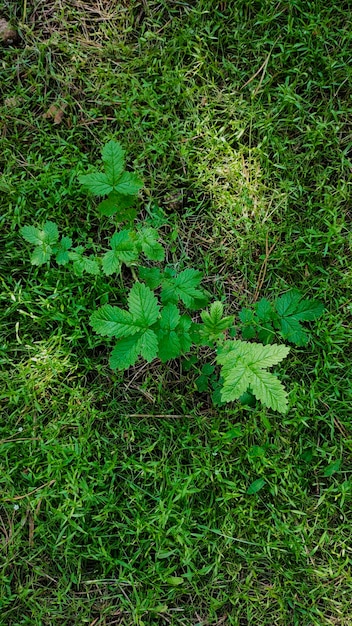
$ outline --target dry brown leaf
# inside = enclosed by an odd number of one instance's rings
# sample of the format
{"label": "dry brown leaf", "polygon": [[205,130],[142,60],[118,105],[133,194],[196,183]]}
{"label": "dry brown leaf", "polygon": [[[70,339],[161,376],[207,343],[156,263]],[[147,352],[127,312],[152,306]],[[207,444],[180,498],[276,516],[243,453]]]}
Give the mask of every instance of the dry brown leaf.
{"label": "dry brown leaf", "polygon": [[46,113],[43,114],[43,118],[48,119],[52,119],[54,124],[60,124],[62,121],[67,104],[63,103],[59,105],[54,104],[50,105],[50,106]]}

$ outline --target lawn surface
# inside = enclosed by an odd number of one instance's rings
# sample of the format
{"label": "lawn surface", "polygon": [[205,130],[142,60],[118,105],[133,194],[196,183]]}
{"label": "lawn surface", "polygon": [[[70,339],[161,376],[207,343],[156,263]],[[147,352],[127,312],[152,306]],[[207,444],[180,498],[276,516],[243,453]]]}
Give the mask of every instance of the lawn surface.
{"label": "lawn surface", "polygon": [[[17,24],[21,37],[16,45],[0,48],[1,353],[0,500],[0,624],[41,626],[120,625],[351,626],[352,556],[351,285],[351,118],[352,44],[350,3],[314,1],[125,0],[0,2],[0,15]],[[243,408],[238,402],[214,408],[208,393],[197,391],[197,367],[185,373],[181,358],[166,365],[140,363],[123,375],[109,369],[107,345],[90,330],[89,316],[107,293],[113,303],[116,280],[74,276],[67,268],[31,266],[30,248],[19,235],[20,226],[54,220],[63,234],[102,243],[114,232],[113,218],[98,219],[95,199],[84,193],[76,177],[100,160],[101,147],[110,139],[119,140],[127,151],[128,163],[145,181],[139,200],[140,215],[160,224],[169,263],[203,270],[205,287],[234,314],[264,296],[272,300],[292,287],[324,303],[324,314],[312,326],[308,347],[292,349],[279,374],[289,392],[289,411],[283,416],[260,406]],[[259,478],[266,479],[263,488],[253,495],[246,491]]]}

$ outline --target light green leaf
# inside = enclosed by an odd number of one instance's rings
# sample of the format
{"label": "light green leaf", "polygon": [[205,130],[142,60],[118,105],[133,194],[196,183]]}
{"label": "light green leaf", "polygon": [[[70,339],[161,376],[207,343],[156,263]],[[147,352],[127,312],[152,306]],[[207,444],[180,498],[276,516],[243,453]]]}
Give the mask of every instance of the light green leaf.
{"label": "light green leaf", "polygon": [[124,172],[120,178],[117,184],[114,185],[114,190],[121,194],[126,195],[136,195],[141,187],[142,189],[143,184],[139,177],[134,173],[128,172]]}
{"label": "light green leaf", "polygon": [[35,247],[30,259],[31,260],[31,264],[40,266],[44,264],[51,259],[52,249],[50,246],[46,245],[40,245],[42,246],[37,246]]}
{"label": "light green leaf", "polygon": [[287,412],[288,404],[287,395],[281,382],[272,374],[264,370],[258,368],[258,369],[252,371],[249,385],[251,390],[257,399],[261,401],[264,405],[283,414]]}
{"label": "light green leaf", "polygon": [[45,236],[45,242],[49,244],[49,245],[53,245],[58,241],[59,235],[58,228],[56,223],[50,221],[46,221],[43,229]]}
{"label": "light green leaf", "polygon": [[96,172],[91,174],[81,175],[78,178],[79,182],[89,191],[96,196],[101,196],[111,194],[109,193],[115,189],[109,182],[105,173]]}
{"label": "light green leaf", "polygon": [[25,226],[20,229],[20,233],[25,240],[31,244],[41,246],[45,240],[45,233],[37,228],[33,226]]}
{"label": "light green leaf", "polygon": [[138,258],[138,253],[136,247],[133,231],[125,230],[121,230],[113,235],[110,241],[110,245],[113,250],[120,260],[126,264],[130,264]]}
{"label": "light green leaf", "polygon": [[224,331],[228,329],[233,324],[234,316],[228,316],[222,317],[224,308],[222,303],[219,300],[211,304],[209,311],[202,311],[201,316],[204,326],[204,327],[200,329],[201,335],[210,341],[214,341],[220,338]]}
{"label": "light green leaf", "polygon": [[88,257],[82,257],[83,265],[83,271],[84,271],[89,274],[96,275],[100,274],[100,269],[98,261],[92,256]]}
{"label": "light green leaf", "polygon": [[156,298],[151,290],[144,284],[136,282],[129,293],[128,298],[129,309],[136,323],[145,328],[154,324],[157,320],[159,316],[160,307]]}
{"label": "light green leaf", "polygon": [[[94,275],[98,275],[100,271],[99,263],[93,256],[89,257],[83,256],[79,254],[73,252],[69,252],[69,258],[74,260],[73,267],[75,272],[78,276],[82,276],[83,272]],[[74,256],[73,258],[72,253]]]}
{"label": "light green leaf", "polygon": [[102,151],[102,155],[106,177],[109,184],[113,187],[115,187],[121,177],[124,167],[125,153],[122,147],[118,142],[111,140],[103,147]]}
{"label": "light green leaf", "polygon": [[220,301],[216,301],[210,304],[209,316],[211,321],[214,325],[218,323],[222,319],[224,308],[223,303]]}
{"label": "light green leaf", "polygon": [[71,248],[72,244],[72,239],[69,237],[62,237],[60,242],[59,244],[55,249],[55,254],[56,254],[55,258],[58,265],[64,265],[68,263],[69,261],[69,255],[68,250]]}
{"label": "light green leaf", "polygon": [[147,227],[148,228],[143,228],[138,231],[138,240],[142,250],[148,259],[155,261],[163,261],[165,255],[164,250],[162,246],[158,241],[158,233],[155,229]]}
{"label": "light green leaf", "polygon": [[114,250],[110,250],[103,256],[102,261],[102,266],[104,274],[108,276],[120,272],[122,264],[120,258],[116,254]]}
{"label": "light green leaf", "polygon": [[132,335],[141,330],[134,322],[130,312],[108,304],[105,304],[91,315],[90,320],[90,324],[97,333],[104,336],[120,338]]}
{"label": "light green leaf", "polygon": [[266,484],[266,480],[263,478],[259,478],[251,483],[248,488],[246,493],[249,495],[252,495],[260,491],[264,486]]}
{"label": "light green leaf", "polygon": [[[49,245],[54,245],[58,240],[59,235],[57,226],[54,222],[46,221],[43,230],[38,229],[33,226],[25,226],[21,228],[20,232],[23,238],[30,243],[38,246]],[[40,263],[34,263],[37,264],[42,264]]]}
{"label": "light green leaf", "polygon": [[224,382],[220,397],[226,402],[237,399],[249,389],[264,405],[285,414],[287,408],[287,395],[283,386],[275,376],[266,371],[267,368],[277,364],[287,356],[289,348],[285,346],[255,344],[237,340],[227,342],[217,355],[217,362],[222,365],[221,374]]}
{"label": "light green leaf", "polygon": [[184,579],[182,577],[172,576],[171,576],[166,579],[166,583],[167,583],[173,586],[178,586],[184,583]]}
{"label": "light green leaf", "polygon": [[221,399],[225,402],[229,402],[240,398],[241,395],[245,393],[250,383],[250,373],[245,363],[243,363],[239,360],[233,363],[231,369],[229,368],[227,372],[222,371],[222,375],[224,379],[223,386],[221,392]]}

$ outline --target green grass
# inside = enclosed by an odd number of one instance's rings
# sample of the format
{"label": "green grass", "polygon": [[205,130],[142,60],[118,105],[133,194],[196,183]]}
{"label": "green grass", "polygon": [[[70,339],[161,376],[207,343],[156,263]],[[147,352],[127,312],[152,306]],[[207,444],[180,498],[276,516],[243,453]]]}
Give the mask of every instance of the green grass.
{"label": "green grass", "polygon": [[[291,3],[188,1],[99,3],[68,2],[12,3],[0,0],[0,13],[18,23],[22,39],[18,48],[1,48],[0,100],[1,316],[0,538],[1,542],[0,625],[122,625],[347,626],[351,624],[352,433],[351,412],[351,183],[351,41],[349,4],[296,0]],[[108,369],[108,351],[88,326],[89,315],[106,295],[118,299],[119,287],[112,279],[78,279],[67,271],[32,267],[18,228],[28,223],[57,222],[61,233],[104,243],[114,229],[112,221],[98,219],[95,204],[77,185],[77,175],[99,160],[101,147],[109,138],[119,139],[128,152],[128,164],[142,176],[145,184],[139,199],[141,214],[161,223],[170,262],[204,269],[206,287],[217,298],[225,297],[233,313],[262,295],[272,299],[292,286],[325,303],[325,314],[311,327],[312,339],[307,348],[293,348],[280,373],[290,393],[290,411],[283,417],[262,408],[213,407],[207,395],[196,392],[197,371],[184,372],[178,360],[166,366],[140,364],[123,376]],[[247,494],[248,487],[259,477],[267,482],[256,495]],[[44,113],[66,104],[59,124]],[[267,256],[266,273],[260,277]]]}

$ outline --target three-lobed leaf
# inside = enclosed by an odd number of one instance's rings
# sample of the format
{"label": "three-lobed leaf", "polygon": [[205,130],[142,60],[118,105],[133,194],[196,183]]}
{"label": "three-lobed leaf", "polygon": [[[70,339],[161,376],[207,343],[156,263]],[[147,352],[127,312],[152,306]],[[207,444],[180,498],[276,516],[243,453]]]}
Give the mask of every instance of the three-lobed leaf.
{"label": "three-lobed leaf", "polygon": [[46,221],[42,230],[39,229],[33,226],[25,226],[21,228],[20,232],[23,238],[29,243],[36,246],[31,256],[31,264],[39,266],[49,261],[54,251],[53,248],[57,242],[59,237],[58,228],[55,222]]}
{"label": "three-lobed leaf", "polygon": [[202,279],[202,273],[192,268],[184,270],[176,276],[167,278],[162,281],[162,287],[161,298],[163,303],[171,302],[176,304],[179,299],[189,308],[195,308],[197,301],[204,298],[204,291],[198,288]]}
{"label": "three-lobed leaf", "polygon": [[72,245],[72,239],[69,237],[62,237],[59,243],[55,248],[55,259],[58,265],[66,265],[69,261],[69,252],[68,252]]}
{"label": "three-lobed leaf", "polygon": [[138,252],[136,246],[134,234],[132,231],[126,230],[121,230],[113,235],[110,241],[111,250],[109,251],[103,256],[102,263],[103,271],[107,276],[120,271],[122,262],[129,265],[135,261],[138,257]]}
{"label": "three-lobed leaf", "polygon": [[79,182],[89,191],[96,196],[100,196],[109,195],[108,201],[101,203],[100,208],[101,213],[107,215],[111,215],[115,213],[114,202],[124,196],[135,196],[143,185],[139,177],[134,173],[124,171],[125,153],[121,146],[118,142],[111,140],[102,148],[102,156],[104,168],[104,172],[94,172],[87,174],[83,174],[78,177]]}
{"label": "three-lobed leaf", "polygon": [[302,299],[302,294],[295,290],[286,293],[276,301],[275,307],[278,318],[278,324],[283,338],[299,346],[305,346],[309,339],[309,335],[300,323],[304,321],[312,321],[318,318],[322,313],[324,309],[323,305],[319,301],[307,299]]}

